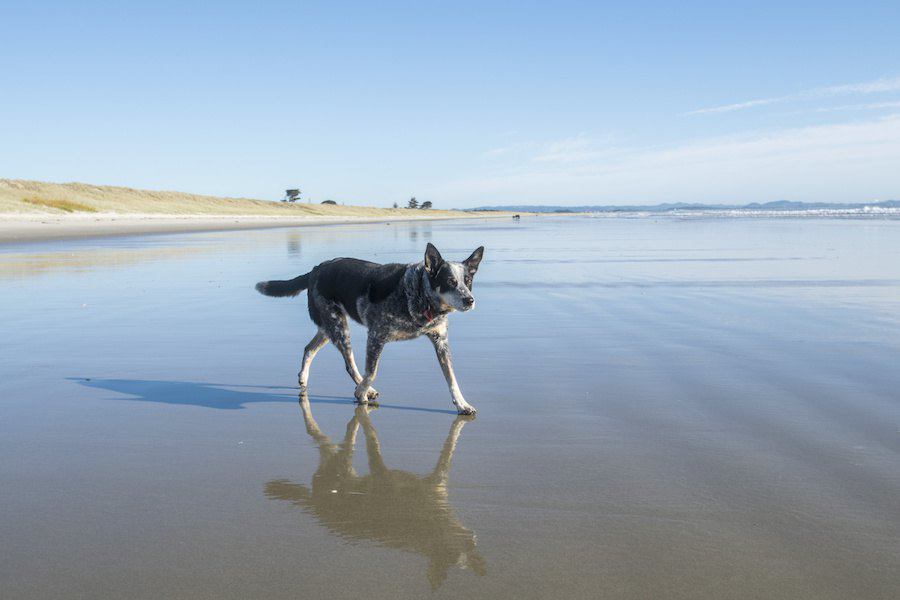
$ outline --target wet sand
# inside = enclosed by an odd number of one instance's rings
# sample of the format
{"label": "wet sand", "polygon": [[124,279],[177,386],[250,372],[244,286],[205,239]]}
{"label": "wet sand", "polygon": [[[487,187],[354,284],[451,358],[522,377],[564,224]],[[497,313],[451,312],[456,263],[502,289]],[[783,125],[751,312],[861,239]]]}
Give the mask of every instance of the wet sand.
{"label": "wet sand", "polygon": [[146,234],[220,231],[346,224],[465,219],[509,218],[512,213],[475,213],[440,211],[409,211],[404,215],[350,216],[295,216],[237,215],[84,214],[61,215],[37,214],[0,214],[0,243],[11,243],[91,237],[120,236],[130,236]]}
{"label": "wet sand", "polygon": [[[0,246],[2,342],[0,356],[0,595],[4,598],[319,598],[682,598],[889,599],[900,591],[900,221],[718,220],[548,218],[539,220],[376,224],[72,240]],[[476,311],[451,317],[451,343],[463,393],[479,411],[475,420],[456,418],[430,346],[425,339],[388,345],[376,381],[383,405],[371,411],[357,410],[338,352],[325,347],[313,365],[308,402],[298,403],[295,377],[302,347],[313,333],[304,301],[260,297],[251,287],[256,280],[296,275],[327,258],[346,254],[385,262],[416,260],[427,240],[460,259],[481,243],[488,248],[475,284]],[[357,356],[365,338],[354,328]]]}

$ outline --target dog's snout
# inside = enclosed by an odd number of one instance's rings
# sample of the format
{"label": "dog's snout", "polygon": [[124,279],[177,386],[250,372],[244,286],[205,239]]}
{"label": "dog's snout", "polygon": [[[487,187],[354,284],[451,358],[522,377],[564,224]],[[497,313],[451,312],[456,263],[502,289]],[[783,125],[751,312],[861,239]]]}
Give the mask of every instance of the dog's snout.
{"label": "dog's snout", "polygon": [[474,305],[475,301],[473,297],[467,297],[463,299],[463,302],[465,306],[470,307]]}

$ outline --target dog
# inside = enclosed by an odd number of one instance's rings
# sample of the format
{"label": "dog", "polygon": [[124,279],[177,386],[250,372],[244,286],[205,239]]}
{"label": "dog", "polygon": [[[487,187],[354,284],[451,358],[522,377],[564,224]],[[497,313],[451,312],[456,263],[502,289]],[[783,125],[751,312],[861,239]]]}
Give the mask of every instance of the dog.
{"label": "dog", "polygon": [[[477,549],[475,534],[461,523],[454,514],[448,498],[448,482],[452,459],[462,427],[473,417],[458,416],[452,424],[434,469],[425,476],[389,468],[384,461],[378,437],[369,417],[370,406],[358,406],[346,427],[343,442],[335,443],[321,431],[313,417],[308,400],[299,402],[307,432],[319,448],[319,464],[309,486],[282,479],[270,480],[265,487],[265,494],[270,499],[290,502],[317,519],[320,524],[343,539],[372,541],[381,546],[417,553],[428,558],[427,576],[433,590],[439,587],[452,567],[468,568],[480,575],[486,574],[486,562]],[[364,432],[369,474],[359,475],[353,467],[354,446],[360,424]]]}
{"label": "dog", "polygon": [[[379,264],[352,258],[338,258],[321,263],[308,273],[290,280],[258,282],[255,288],[262,294],[275,297],[297,296],[302,290],[307,290],[309,315],[319,329],[312,340],[306,345],[298,378],[301,395],[307,392],[310,365],[317,352],[330,341],[343,355],[346,370],[356,385],[354,395],[358,403],[365,405],[379,396],[371,386],[375,378],[381,353],[386,343],[426,335],[432,343],[450,391],[451,400],[460,415],[475,415],[476,409],[463,398],[454,373],[448,340],[448,314],[454,311],[468,311],[474,308],[473,280],[483,257],[484,247],[479,247],[463,262],[445,261],[436,247],[429,242],[422,262],[409,264]],[[351,347],[348,317],[368,328],[365,375],[359,373]]]}

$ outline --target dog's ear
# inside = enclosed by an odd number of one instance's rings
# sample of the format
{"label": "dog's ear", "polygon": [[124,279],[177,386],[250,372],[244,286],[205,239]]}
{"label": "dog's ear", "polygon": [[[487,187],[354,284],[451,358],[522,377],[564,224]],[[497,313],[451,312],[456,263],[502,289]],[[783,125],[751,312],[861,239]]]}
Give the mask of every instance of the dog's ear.
{"label": "dog's ear", "polygon": [[478,269],[478,268],[483,257],[484,247],[482,246],[474,251],[463,263],[470,275],[474,275]]}
{"label": "dog's ear", "polygon": [[437,248],[432,244],[428,242],[426,249],[424,261],[425,270],[429,275],[433,275],[437,273],[444,261]]}

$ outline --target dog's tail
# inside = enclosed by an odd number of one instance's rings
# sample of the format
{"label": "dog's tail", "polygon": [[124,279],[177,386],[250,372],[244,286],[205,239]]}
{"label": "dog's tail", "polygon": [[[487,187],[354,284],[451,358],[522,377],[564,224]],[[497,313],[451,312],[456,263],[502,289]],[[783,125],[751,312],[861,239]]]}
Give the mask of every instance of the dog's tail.
{"label": "dog's tail", "polygon": [[264,295],[274,297],[292,297],[297,295],[308,287],[310,272],[290,280],[280,280],[264,281],[257,283],[255,287],[257,291]]}

